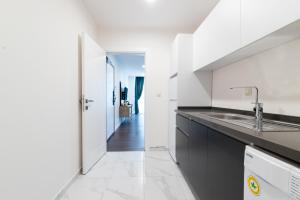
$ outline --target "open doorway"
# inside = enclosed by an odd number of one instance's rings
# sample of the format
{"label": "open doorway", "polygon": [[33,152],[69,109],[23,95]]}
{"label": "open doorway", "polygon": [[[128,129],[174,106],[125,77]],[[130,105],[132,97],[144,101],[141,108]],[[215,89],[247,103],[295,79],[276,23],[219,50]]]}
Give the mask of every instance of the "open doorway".
{"label": "open doorway", "polygon": [[144,121],[145,103],[145,53],[108,53],[107,56],[107,151],[144,151],[145,147]]}

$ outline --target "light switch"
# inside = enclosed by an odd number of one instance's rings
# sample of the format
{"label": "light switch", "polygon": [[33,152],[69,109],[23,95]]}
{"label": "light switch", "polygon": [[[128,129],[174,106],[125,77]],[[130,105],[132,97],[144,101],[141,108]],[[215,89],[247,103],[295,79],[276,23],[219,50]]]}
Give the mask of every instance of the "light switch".
{"label": "light switch", "polygon": [[245,88],[245,94],[244,92],[245,96],[252,96],[252,88]]}

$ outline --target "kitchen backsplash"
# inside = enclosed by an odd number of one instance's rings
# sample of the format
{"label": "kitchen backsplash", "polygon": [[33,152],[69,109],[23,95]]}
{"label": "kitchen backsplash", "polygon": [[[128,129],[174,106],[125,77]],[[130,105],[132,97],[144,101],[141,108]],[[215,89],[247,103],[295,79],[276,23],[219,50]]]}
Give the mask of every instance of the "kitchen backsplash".
{"label": "kitchen backsplash", "polygon": [[253,106],[255,106],[250,104],[254,101],[254,90],[252,96],[245,96],[245,92],[243,89],[239,90],[230,90],[229,87],[240,86],[257,86],[260,92],[259,96],[260,102],[264,103],[264,112],[296,116],[300,116],[300,39],[298,39],[293,41],[253,56],[238,62],[214,71],[213,76],[212,105],[215,107],[221,107],[246,110],[252,110]]}

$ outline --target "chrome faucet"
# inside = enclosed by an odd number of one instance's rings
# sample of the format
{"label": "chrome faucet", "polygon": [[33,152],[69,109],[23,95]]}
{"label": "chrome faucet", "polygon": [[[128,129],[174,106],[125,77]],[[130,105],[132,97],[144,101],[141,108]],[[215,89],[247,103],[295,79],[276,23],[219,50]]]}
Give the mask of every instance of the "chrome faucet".
{"label": "chrome faucet", "polygon": [[231,90],[236,89],[245,89],[249,88],[251,89],[255,89],[256,91],[255,106],[253,110],[255,111],[256,125],[256,127],[257,131],[261,132],[263,129],[263,104],[261,103],[259,103],[259,89],[255,86],[249,86],[247,87],[234,87],[230,88]]}

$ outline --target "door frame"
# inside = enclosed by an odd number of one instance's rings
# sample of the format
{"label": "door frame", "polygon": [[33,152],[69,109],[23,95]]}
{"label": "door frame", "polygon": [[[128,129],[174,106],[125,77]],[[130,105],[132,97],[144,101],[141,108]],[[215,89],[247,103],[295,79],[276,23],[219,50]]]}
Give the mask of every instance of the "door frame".
{"label": "door frame", "polygon": [[[115,76],[115,67],[112,62],[108,63],[109,58],[107,57],[108,53],[107,51],[106,53],[106,60],[107,58],[106,64],[106,84],[107,82],[108,77],[107,75],[108,75],[107,71],[108,73],[107,68],[109,63],[112,66],[113,70],[113,86],[114,90],[113,88],[114,94],[116,89]],[[113,108],[114,112],[113,113],[113,129],[115,133],[116,126],[115,125],[115,112],[116,106],[114,103]],[[108,141],[114,134],[114,133],[109,136],[108,138],[107,134],[106,132],[106,141]],[[108,113],[107,105],[106,108],[106,117]],[[108,129],[106,126],[106,130],[108,133]],[[107,84],[106,87],[108,86]],[[108,89],[107,87],[106,89]],[[107,93],[107,90],[106,91]]]}
{"label": "door frame", "polygon": [[106,55],[111,54],[109,55],[116,54],[144,54],[144,63],[145,67],[144,69],[145,73],[144,80],[144,150],[145,152],[148,148],[147,143],[147,139],[150,135],[150,133],[148,133],[147,128],[148,124],[147,123],[147,115],[148,111],[147,96],[148,96],[147,89],[147,82],[148,66],[148,59],[147,59],[150,53],[148,52],[151,52],[147,49],[146,49],[140,48],[142,49],[107,49],[106,51]]}

